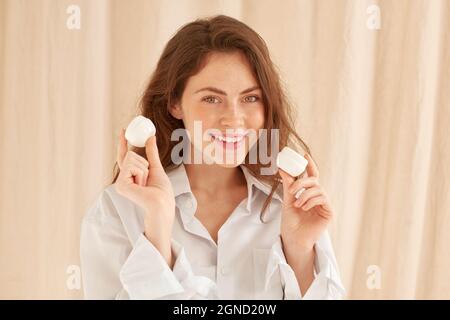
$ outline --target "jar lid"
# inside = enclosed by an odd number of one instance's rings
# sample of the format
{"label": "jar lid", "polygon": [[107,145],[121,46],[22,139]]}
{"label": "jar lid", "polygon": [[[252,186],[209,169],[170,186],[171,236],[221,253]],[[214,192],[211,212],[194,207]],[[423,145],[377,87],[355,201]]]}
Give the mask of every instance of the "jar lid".
{"label": "jar lid", "polygon": [[156,133],[156,128],[151,120],[141,115],[139,115],[132,120],[128,126],[125,133],[125,137],[130,144],[137,147],[144,147],[147,140]]}
{"label": "jar lid", "polygon": [[304,157],[292,149],[288,147],[284,147],[278,154],[277,159],[277,166],[292,176],[296,177],[302,174],[307,166],[308,162]]}

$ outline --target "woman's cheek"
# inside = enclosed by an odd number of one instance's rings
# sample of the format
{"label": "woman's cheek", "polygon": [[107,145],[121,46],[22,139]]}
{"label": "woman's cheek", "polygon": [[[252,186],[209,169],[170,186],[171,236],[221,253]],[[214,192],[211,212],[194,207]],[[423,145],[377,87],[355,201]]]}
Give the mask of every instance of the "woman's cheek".
{"label": "woman's cheek", "polygon": [[264,127],[265,118],[264,115],[264,108],[262,105],[257,111],[252,113],[249,118],[251,121],[250,125],[255,131],[259,131],[259,129],[263,129]]}

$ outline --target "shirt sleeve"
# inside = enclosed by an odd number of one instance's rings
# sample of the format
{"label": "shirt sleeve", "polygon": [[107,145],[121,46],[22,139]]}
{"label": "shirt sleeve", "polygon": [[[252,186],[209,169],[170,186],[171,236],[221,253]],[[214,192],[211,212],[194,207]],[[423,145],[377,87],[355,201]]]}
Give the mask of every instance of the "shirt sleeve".
{"label": "shirt sleeve", "polygon": [[215,299],[217,295],[215,282],[206,277],[194,275],[183,248],[179,243],[172,239],[171,243],[175,261],[173,271],[169,266],[161,254],[142,233],[133,244],[130,240],[111,200],[104,191],[97,201],[88,211],[82,222],[80,240],[80,255],[84,295],[84,299]]}
{"label": "shirt sleeve", "polygon": [[279,272],[284,292],[284,300],[297,300],[301,299],[310,300],[335,299],[344,299],[346,292],[341,281],[337,265],[328,232],[325,232],[323,236],[315,244],[314,275],[314,279],[304,296],[302,294],[294,271],[287,262],[283,251],[281,238],[279,236],[272,247],[267,267],[266,278],[266,287],[277,270]]}
{"label": "shirt sleeve", "polygon": [[127,260],[121,270],[120,277],[122,283],[125,289],[129,294],[131,299],[213,299],[217,298],[216,293],[217,288],[215,283],[207,277],[199,276],[194,275],[183,248],[178,242],[173,239],[171,241],[172,249],[175,259],[173,270],[172,270],[157,249],[153,245],[143,234],[141,234]]}

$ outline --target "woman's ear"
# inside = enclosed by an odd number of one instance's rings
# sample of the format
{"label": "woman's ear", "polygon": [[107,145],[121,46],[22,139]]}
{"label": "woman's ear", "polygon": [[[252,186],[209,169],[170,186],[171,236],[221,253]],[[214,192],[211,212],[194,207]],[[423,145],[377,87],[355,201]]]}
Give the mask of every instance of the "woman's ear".
{"label": "woman's ear", "polygon": [[169,106],[169,113],[175,118],[181,120],[183,119],[183,111],[181,106],[182,105],[178,103],[171,106]]}

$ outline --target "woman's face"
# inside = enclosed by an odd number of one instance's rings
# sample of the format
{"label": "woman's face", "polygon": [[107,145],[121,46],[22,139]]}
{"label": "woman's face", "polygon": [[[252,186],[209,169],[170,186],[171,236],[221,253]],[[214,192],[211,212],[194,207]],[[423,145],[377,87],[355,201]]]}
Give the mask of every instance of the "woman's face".
{"label": "woman's face", "polygon": [[202,155],[202,163],[216,164],[226,167],[234,167],[243,163],[248,152],[257,141],[257,135],[264,125],[264,106],[262,100],[262,92],[246,58],[240,51],[231,53],[210,53],[202,70],[188,79],[182,96],[181,103],[171,108],[171,112],[177,119],[182,119],[190,137],[191,145],[191,163],[195,162],[192,151]]}

